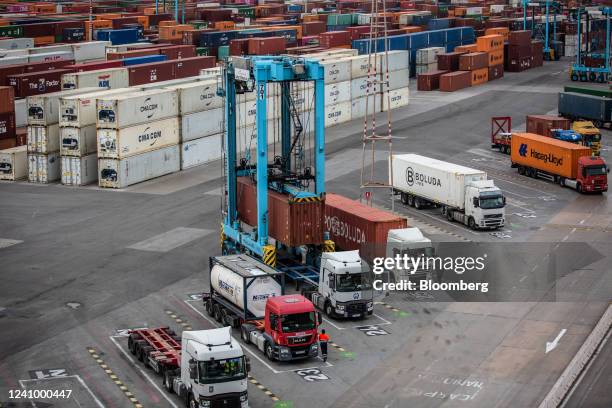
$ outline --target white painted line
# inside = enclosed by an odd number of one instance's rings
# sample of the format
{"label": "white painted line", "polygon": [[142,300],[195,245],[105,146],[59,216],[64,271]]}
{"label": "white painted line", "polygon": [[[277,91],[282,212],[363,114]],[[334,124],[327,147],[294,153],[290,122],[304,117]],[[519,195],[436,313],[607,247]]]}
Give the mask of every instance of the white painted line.
{"label": "white painted line", "polygon": [[566,329],[562,329],[557,336],[552,342],[546,342],[545,353],[545,354],[549,354],[548,353],[556,348],[560,340],[567,331]]}
{"label": "white painted line", "polygon": [[584,223],[586,220],[587,219],[582,219],[579,223],[580,225],[584,224]]}
{"label": "white painted line", "polygon": [[519,281],[519,282],[523,282],[527,277],[527,275],[524,275]]}
{"label": "white painted line", "polygon": [[[76,378],[83,387],[85,388],[92,398],[100,408],[106,408],[103,404],[95,395],[89,387],[82,378],[78,375],[66,375],[68,376],[57,377],[53,377],[38,379],[33,379],[19,380],[19,383],[22,388],[27,389],[23,383],[34,381],[41,381],[61,379],[70,378]],[[79,403],[75,398],[75,402],[79,405]],[[34,402],[32,400],[32,405],[35,406]]]}
{"label": "white painted line", "polygon": [[23,241],[21,240],[8,239],[0,238],[0,249],[5,248],[18,244],[23,243]]}
{"label": "white painted line", "polygon": [[127,248],[145,251],[160,252],[167,252],[200,238],[215,232],[213,230],[193,228],[179,227],[158,235],[132,245]]}
{"label": "white painted line", "polygon": [[155,389],[162,395],[164,399],[166,399],[173,408],[178,408],[178,407],[157,384],[134,360],[130,354],[125,351],[116,340],[115,337],[125,337],[123,336],[109,336],[111,340],[125,357],[129,360],[132,365],[146,378],[148,382],[152,384]]}
{"label": "white painted line", "polygon": [[569,235],[566,235],[562,240],[563,242],[567,241],[567,240],[569,237]]}
{"label": "white painted line", "polygon": [[324,321],[328,323],[338,330],[344,330],[347,328],[343,328],[338,326],[329,320],[325,318],[323,318],[323,322]]}
{"label": "white painted line", "polygon": [[[244,350],[246,351],[268,368],[275,374],[278,374],[282,372],[275,369],[271,366],[258,355],[254,353],[243,343],[240,338],[240,342],[244,345]],[[222,327],[216,321],[212,320],[207,316],[205,315],[192,305],[190,304],[191,300],[185,300],[185,303],[198,314],[208,321],[216,327]]]}
{"label": "white painted line", "polygon": [[374,316],[378,318],[383,321],[386,325],[390,325],[393,324],[389,321],[385,319],[381,316],[375,313],[373,313],[373,317]]}
{"label": "white painted line", "polygon": [[[471,230],[459,223],[451,223],[447,221],[440,216],[441,217],[435,217],[429,214],[428,214],[424,211],[414,211],[410,210],[409,212],[412,214],[423,215],[430,218],[448,225],[452,226],[452,227],[460,229],[461,231],[468,232],[475,235],[479,235],[479,234]],[[434,227],[439,229],[439,227],[434,226]],[[408,208],[410,207],[406,207],[404,208]]]}

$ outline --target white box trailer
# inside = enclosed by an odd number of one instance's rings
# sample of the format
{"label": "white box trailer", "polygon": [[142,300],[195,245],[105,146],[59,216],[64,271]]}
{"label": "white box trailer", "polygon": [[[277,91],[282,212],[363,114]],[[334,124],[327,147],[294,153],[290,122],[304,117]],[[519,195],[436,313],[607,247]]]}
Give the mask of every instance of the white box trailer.
{"label": "white box trailer", "polygon": [[111,53],[115,53],[128,51],[128,48],[134,49],[139,48],[145,48],[150,46],[154,44],[150,42],[139,42],[137,43],[133,43],[117,45],[106,45],[106,54]]}
{"label": "white box trailer", "polygon": [[184,115],[192,113],[224,107],[223,98],[222,96],[217,95],[217,80],[203,80],[200,81],[169,86],[168,89],[176,90],[178,93],[180,114]]}
{"label": "white box trailer", "polygon": [[30,51],[28,58],[28,63],[39,62],[45,62],[65,60],[74,60],[74,55],[72,50],[68,51],[58,51],[42,53],[33,53],[31,52],[37,48],[35,48]]}
{"label": "white box trailer", "polygon": [[177,91],[170,89],[154,89],[152,90],[131,92],[97,98],[97,127],[100,129],[121,129],[140,124],[148,123],[172,117],[179,116]]}
{"label": "white box trailer", "polygon": [[175,172],[180,171],[180,147],[177,145],[159,149],[145,153],[128,157],[123,159],[107,159],[103,158],[99,159],[98,166],[99,175],[98,182],[100,187],[111,188],[123,188],[141,182]]}
{"label": "white box trailer", "polygon": [[65,185],[81,186],[93,183],[98,179],[98,161],[97,154],[96,153],[85,156],[77,157],[61,156],[61,183]]}
{"label": "white box trailer", "polygon": [[0,180],[9,180],[13,181],[25,178],[28,176],[27,146],[26,145],[0,150]]}
{"label": "white box trailer", "polygon": [[86,127],[96,124],[97,113],[96,98],[114,95],[118,95],[124,93],[134,92],[134,88],[127,88],[109,89],[99,90],[102,88],[91,88],[99,91],[89,93],[65,96],[60,98],[59,115],[59,123],[61,127]]}
{"label": "white box trailer", "polygon": [[50,153],[59,151],[59,124],[47,125],[49,126],[39,125],[28,125],[27,130],[27,148],[29,153]]}
{"label": "white box trailer", "polygon": [[179,119],[174,117],[150,123],[147,123],[120,129],[98,129],[97,133],[98,151],[99,158],[123,158],[143,153],[160,148],[178,144],[180,139],[179,130]]}
{"label": "white box trailer", "polygon": [[35,183],[47,183],[61,179],[60,178],[60,157],[58,152],[45,154],[32,153],[28,153],[28,181]]}
{"label": "white box trailer", "polygon": [[4,39],[0,40],[0,48],[4,50],[20,50],[34,48],[34,38],[11,38],[9,39]]}
{"label": "white box trailer", "polygon": [[96,124],[78,128],[74,127],[59,127],[60,149],[61,156],[67,156],[78,157],[85,156],[89,154],[97,152],[97,130],[95,125]]}
{"label": "white box trailer", "polygon": [[499,228],[505,224],[505,199],[500,189],[494,186],[493,180],[487,180],[486,172],[415,154],[392,155],[391,164],[390,181],[396,193],[399,194],[403,203],[418,209],[431,205],[442,207],[442,213],[452,220],[459,221],[473,229],[484,227]]}
{"label": "white box trailer", "polygon": [[73,89],[39,95],[29,96],[26,99],[27,115],[27,125],[51,125],[59,122],[60,113],[60,98],[64,97],[64,96],[88,94],[100,90],[100,88],[92,87],[93,88]]}
{"label": "white box trailer", "polygon": [[128,69],[124,67],[120,67],[118,68],[114,68],[73,73],[69,73],[62,75],[62,89],[69,89],[93,87],[104,88],[110,88],[112,89],[129,87],[129,80]]}
{"label": "white box trailer", "polygon": [[182,142],[185,142],[216,134],[223,132],[223,124],[224,108],[217,108],[211,110],[196,112],[181,116],[181,130],[180,134]]}
{"label": "white box trailer", "polygon": [[74,54],[74,58],[77,63],[82,62],[93,60],[106,59],[106,46],[111,43],[107,41],[91,41],[89,42],[83,42],[72,45],[72,49]]}
{"label": "white box trailer", "polygon": [[222,133],[209,136],[182,143],[181,146],[181,169],[183,170],[210,162],[219,159],[221,156],[221,149]]}

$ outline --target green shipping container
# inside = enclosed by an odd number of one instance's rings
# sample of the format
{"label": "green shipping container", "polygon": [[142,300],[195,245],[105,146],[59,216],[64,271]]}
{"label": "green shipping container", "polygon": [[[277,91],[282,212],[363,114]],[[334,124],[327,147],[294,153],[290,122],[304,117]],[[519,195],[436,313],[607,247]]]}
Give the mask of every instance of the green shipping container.
{"label": "green shipping container", "polygon": [[209,54],[209,49],[206,47],[197,47],[196,50],[196,55],[199,56],[208,56]]}
{"label": "green shipping container", "polygon": [[194,29],[203,29],[208,27],[208,22],[200,20],[193,20],[195,21],[191,21],[188,23],[192,25]]}
{"label": "green shipping container", "polygon": [[565,85],[564,88],[564,92],[570,92],[589,95],[610,98],[612,98],[612,90],[606,86],[588,85]]}
{"label": "green shipping container", "polygon": [[0,26],[0,37],[23,37],[23,27],[19,26]]}
{"label": "green shipping container", "polygon": [[223,59],[227,59],[227,58],[229,55],[229,46],[222,46],[218,47],[218,53],[217,57],[219,60]]}
{"label": "green shipping container", "polygon": [[329,14],[327,17],[327,25],[351,25],[352,23],[352,15],[350,14]]}

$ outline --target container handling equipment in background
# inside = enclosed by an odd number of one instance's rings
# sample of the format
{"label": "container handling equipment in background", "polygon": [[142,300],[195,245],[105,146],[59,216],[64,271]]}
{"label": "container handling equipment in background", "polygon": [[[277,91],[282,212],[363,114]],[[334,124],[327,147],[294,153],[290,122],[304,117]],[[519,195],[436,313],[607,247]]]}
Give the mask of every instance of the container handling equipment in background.
{"label": "container handling equipment in background", "polygon": [[[224,72],[224,87],[219,91],[225,97],[224,178],[225,182],[223,230],[221,236],[223,254],[246,253],[283,272],[298,285],[305,282],[317,290],[305,293],[319,308],[331,315],[342,317],[366,316],[373,313],[373,297],[369,266],[353,253],[322,254],[335,251],[334,244],[323,232],[325,189],[324,125],[325,121],[324,98],[324,67],[317,61],[294,57],[230,57]],[[241,121],[237,96],[255,91],[256,107],[255,130],[256,136],[255,157],[252,163],[250,142],[244,141],[244,149],[239,153]],[[280,115],[277,121],[269,118],[269,96],[275,88],[280,94]],[[350,284],[341,291],[322,283],[331,280],[335,282],[343,276]],[[320,273],[321,263],[338,264],[324,274]],[[310,95],[309,82],[314,82],[314,93]],[[273,134],[273,143],[269,144],[269,133]],[[279,217],[286,217],[284,221],[278,223]]]}
{"label": "container handling equipment in background", "polygon": [[[597,50],[593,51],[589,42],[590,22],[592,25],[593,19],[590,20],[589,11],[582,7],[578,7],[575,11],[578,26],[577,35],[578,40],[576,52],[576,62],[570,67],[570,77],[572,81],[591,82],[596,82],[603,83],[608,81],[612,72],[610,64],[610,45],[611,25],[612,7],[600,7],[601,14],[605,19],[606,35],[605,39],[604,54],[600,54],[601,50]],[[585,41],[582,34],[581,21],[582,14],[586,14],[586,38],[586,51],[582,52],[582,42]],[[603,60],[603,66],[595,67],[586,65],[585,60],[588,57],[598,58]]]}

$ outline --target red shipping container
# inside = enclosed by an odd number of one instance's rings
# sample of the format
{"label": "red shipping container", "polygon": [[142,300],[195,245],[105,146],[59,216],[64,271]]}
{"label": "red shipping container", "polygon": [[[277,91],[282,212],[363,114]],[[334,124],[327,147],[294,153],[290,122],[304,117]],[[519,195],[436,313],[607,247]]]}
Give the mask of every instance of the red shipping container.
{"label": "red shipping container", "polygon": [[16,137],[15,112],[9,112],[5,113],[0,113],[0,139],[14,138]]}
{"label": "red shipping container", "polygon": [[335,244],[337,249],[344,250],[359,250],[362,258],[369,260],[375,257],[385,256],[387,239],[389,230],[408,228],[407,220],[392,213],[372,207],[336,194],[328,193],[325,200],[325,230],[330,233],[330,238]]}
{"label": "red shipping container", "polygon": [[326,32],[319,35],[319,42],[320,46],[328,48],[332,48],[350,44],[351,40],[350,37],[350,33],[347,31],[333,31],[329,32]]}
{"label": "red shipping container", "polygon": [[439,89],[440,83],[440,77],[445,74],[449,72],[448,70],[436,70],[428,72],[424,73],[417,74],[417,90],[422,91],[430,91],[434,90]]}
{"label": "red shipping container", "polygon": [[136,65],[128,67],[129,85],[132,86],[157,82],[162,81],[170,80],[174,78],[173,73],[173,69],[174,61],[163,61],[165,62]]}
{"label": "red shipping container", "polygon": [[24,64],[0,66],[0,85],[8,85],[7,78],[10,75],[15,75],[30,72],[38,72],[42,71],[62,68],[75,62],[71,60],[57,60],[55,61],[44,61]]}
{"label": "red shipping container", "polygon": [[351,41],[355,40],[360,39],[360,34],[367,33],[371,30],[369,25],[363,25],[361,26],[357,26],[347,27],[346,32],[347,30],[350,34],[350,39]]}
{"label": "red shipping container", "polygon": [[249,40],[250,39],[247,38],[243,39],[239,39],[231,40],[229,43],[229,55],[233,56],[237,56],[248,55],[248,48]]}
{"label": "red shipping container", "polygon": [[173,16],[171,14],[167,13],[164,13],[160,14],[147,15],[149,22],[149,26],[152,27],[158,26],[160,21],[168,21],[173,20]]}
{"label": "red shipping container", "polygon": [[226,21],[231,20],[232,13],[232,9],[210,8],[201,11],[200,16],[201,19],[209,22],[213,22]]}
{"label": "red shipping container", "polygon": [[[304,202],[294,202],[288,196],[268,189],[268,213],[269,235],[283,244],[294,247],[311,244],[322,244],[324,228],[324,201]],[[238,208],[238,219],[251,226],[257,226],[257,212],[256,185],[247,177],[238,177],[237,182]]]}
{"label": "red shipping container", "polygon": [[465,52],[451,52],[447,53],[437,54],[438,69],[441,70],[451,71],[455,71],[459,70],[459,59],[462,54],[465,54]]}
{"label": "red shipping container", "polygon": [[47,23],[42,23],[24,24],[20,26],[23,27],[23,37],[38,37],[51,36],[55,36],[55,26],[49,22],[45,22]]}
{"label": "red shipping container", "polygon": [[52,70],[12,75],[8,77],[8,85],[15,87],[15,96],[20,98],[29,96],[61,91],[61,76],[66,73],[75,72],[71,69],[57,69]]}
{"label": "red shipping container", "polygon": [[135,17],[122,17],[120,18],[112,19],[111,22],[112,20],[113,29],[121,29],[127,24],[137,24],[139,23],[137,18]]}
{"label": "red shipping container", "polygon": [[159,48],[145,48],[145,49],[125,51],[121,52],[109,52],[105,55],[108,61],[121,60],[127,58],[146,56],[153,55],[158,55],[160,50]]}
{"label": "red shipping container", "polygon": [[440,76],[440,91],[445,91],[450,92],[469,87],[471,86],[471,71],[457,71],[455,72],[448,73]]}
{"label": "red shipping container", "polygon": [[124,66],[122,60],[114,60],[112,61],[96,61],[85,63],[66,65],[65,68],[70,69],[74,69],[75,72],[82,72],[96,70],[115,68]]}
{"label": "red shipping container", "polygon": [[302,36],[306,36],[317,35],[326,32],[327,28],[326,23],[318,21],[315,21],[311,22],[306,22],[302,23]]}
{"label": "red shipping container", "polygon": [[549,115],[526,115],[526,132],[551,137],[551,129],[558,129],[569,130],[571,127],[571,120],[561,117]]}
{"label": "red shipping container", "polygon": [[180,59],[196,57],[195,46],[189,45],[171,45],[173,46],[164,47],[158,50],[159,54],[162,54],[166,56],[168,60]]}
{"label": "red shipping container", "polygon": [[0,86],[0,113],[14,113],[15,107],[14,88],[10,86]]}
{"label": "red shipping container", "polygon": [[196,76],[200,74],[200,70],[215,67],[216,62],[216,58],[213,56],[198,56],[200,57],[185,58],[178,60],[169,61],[173,64],[173,77],[178,79],[187,77]]}
{"label": "red shipping container", "polygon": [[529,45],[531,41],[531,30],[521,30],[519,31],[510,31],[508,37],[508,43],[511,45]]}
{"label": "red shipping container", "polygon": [[267,37],[263,38],[249,38],[248,51],[250,55],[266,55],[279,54],[284,52],[286,48],[286,39],[283,37]]}
{"label": "red shipping container", "polygon": [[488,67],[488,53],[484,52],[474,52],[460,55],[459,60],[459,69],[463,71],[468,71],[480,69]]}
{"label": "red shipping container", "polygon": [[489,81],[497,79],[502,78],[504,73],[504,67],[503,63],[498,65],[492,66],[489,67],[489,71],[488,78]]}

